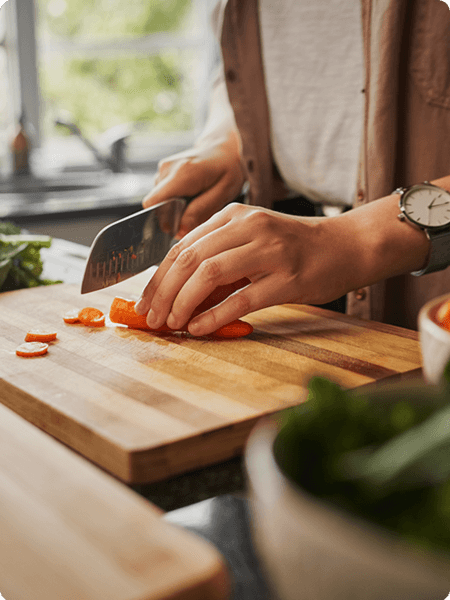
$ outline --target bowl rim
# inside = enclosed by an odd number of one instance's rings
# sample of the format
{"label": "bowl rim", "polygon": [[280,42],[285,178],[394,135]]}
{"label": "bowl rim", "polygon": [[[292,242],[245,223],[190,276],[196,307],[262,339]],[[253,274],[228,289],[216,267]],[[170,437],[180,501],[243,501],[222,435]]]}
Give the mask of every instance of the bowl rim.
{"label": "bowl rim", "polygon": [[418,317],[419,332],[425,330],[425,329],[435,337],[446,343],[450,343],[450,332],[438,324],[432,317],[430,313],[433,311],[437,311],[438,307],[446,301],[450,301],[450,294],[448,293],[437,297],[429,301],[423,305],[419,312]]}

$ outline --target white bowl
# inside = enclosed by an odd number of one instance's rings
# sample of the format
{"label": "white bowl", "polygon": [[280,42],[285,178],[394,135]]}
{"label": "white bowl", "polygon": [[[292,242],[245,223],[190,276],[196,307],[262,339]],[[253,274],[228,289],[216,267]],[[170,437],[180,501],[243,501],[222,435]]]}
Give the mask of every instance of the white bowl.
{"label": "white bowl", "polygon": [[245,463],[248,480],[250,507],[252,518],[252,533],[256,549],[268,578],[280,600],[444,600],[450,592],[450,561],[437,554],[420,551],[382,530],[324,503],[297,487],[286,478],[278,467],[272,450],[277,431],[275,424],[268,420],[261,420],[253,430],[246,448]]}
{"label": "white bowl", "polygon": [[440,306],[446,301],[450,301],[450,294],[446,294],[430,301],[423,306],[419,312],[418,321],[419,336],[422,354],[423,370],[425,378],[429,383],[438,384],[441,378],[444,369],[447,363],[450,359],[450,332],[445,329],[438,324],[435,319]]}

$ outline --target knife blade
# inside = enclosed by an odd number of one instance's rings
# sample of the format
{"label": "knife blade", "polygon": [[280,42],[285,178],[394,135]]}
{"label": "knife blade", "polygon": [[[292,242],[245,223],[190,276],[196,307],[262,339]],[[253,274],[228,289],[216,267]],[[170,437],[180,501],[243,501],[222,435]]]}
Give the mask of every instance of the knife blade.
{"label": "knife blade", "polygon": [[181,218],[188,200],[183,198],[173,198],[119,220],[103,228],[97,235],[92,244],[87,261],[81,288],[82,294],[108,287],[133,276],[161,262],[169,250],[180,225]]}

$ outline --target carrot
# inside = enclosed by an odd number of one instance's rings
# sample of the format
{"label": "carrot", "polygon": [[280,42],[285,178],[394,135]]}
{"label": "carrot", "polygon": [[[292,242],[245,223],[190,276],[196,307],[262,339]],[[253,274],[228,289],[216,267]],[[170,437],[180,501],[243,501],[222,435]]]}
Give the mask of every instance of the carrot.
{"label": "carrot", "polygon": [[253,328],[251,324],[238,319],[227,324],[221,327],[212,334],[212,336],[222,338],[234,338],[243,337],[253,332]]}
{"label": "carrot", "polygon": [[447,301],[442,304],[438,310],[436,314],[436,318],[439,324],[445,329],[450,330],[450,302]]}
{"label": "carrot", "polygon": [[47,353],[48,349],[48,343],[39,342],[35,341],[36,342],[27,342],[23,343],[16,348],[16,355],[23,357],[33,357],[40,356]]}
{"label": "carrot", "polygon": [[49,342],[54,341],[57,337],[57,333],[55,330],[43,329],[32,329],[27,332],[25,338],[25,342]]}
{"label": "carrot", "polygon": [[101,327],[105,325],[105,317],[102,311],[96,308],[90,307],[85,307],[79,311],[78,317],[81,323],[87,326],[96,327]]}
{"label": "carrot", "polygon": [[80,310],[78,309],[72,309],[68,311],[63,315],[63,319],[65,323],[71,324],[80,322],[79,318],[79,314]]}
{"label": "carrot", "polygon": [[[168,327],[166,323],[157,329],[150,328],[147,324],[146,319],[146,315],[139,315],[134,311],[135,301],[125,299],[120,297],[115,297],[111,305],[109,316],[112,322],[126,325],[131,328],[157,332],[169,332],[174,330]],[[250,324],[240,320],[236,320],[220,328],[211,335],[215,337],[228,338],[233,338],[242,337],[248,335],[254,330]],[[188,331],[186,324],[184,327],[176,330],[186,332]],[[200,314],[197,308],[191,318]]]}
{"label": "carrot", "polygon": [[146,315],[139,315],[134,311],[135,301],[125,299],[120,297],[115,297],[111,305],[109,316],[112,322],[126,325],[131,328],[160,332],[167,331],[173,331],[165,324],[157,329],[151,329],[146,322]]}

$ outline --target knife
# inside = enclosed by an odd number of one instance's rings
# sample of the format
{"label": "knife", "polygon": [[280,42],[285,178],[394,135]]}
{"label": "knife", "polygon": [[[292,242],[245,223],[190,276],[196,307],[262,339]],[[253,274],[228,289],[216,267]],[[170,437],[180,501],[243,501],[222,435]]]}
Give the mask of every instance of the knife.
{"label": "knife", "polygon": [[82,294],[105,288],[129,278],[161,262],[169,250],[178,231],[182,215],[189,199],[181,198],[173,198],[119,220],[105,227],[98,233],[93,242],[88,256],[81,288]]}

